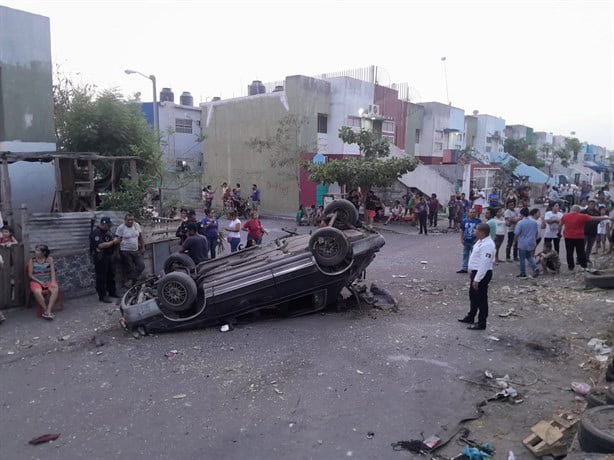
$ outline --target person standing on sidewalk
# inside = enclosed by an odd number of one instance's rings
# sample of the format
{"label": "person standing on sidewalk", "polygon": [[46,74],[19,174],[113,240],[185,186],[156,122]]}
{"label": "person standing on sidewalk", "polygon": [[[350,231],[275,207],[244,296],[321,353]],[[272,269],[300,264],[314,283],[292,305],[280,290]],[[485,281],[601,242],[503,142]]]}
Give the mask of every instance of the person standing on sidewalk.
{"label": "person standing on sidewalk", "polygon": [[90,234],[90,251],[94,262],[96,281],[96,289],[100,301],[106,303],[112,303],[109,297],[117,297],[115,282],[115,276],[113,262],[113,257],[114,247],[120,243],[120,239],[113,236],[110,230],[112,225],[110,217],[102,217],[98,226]]}
{"label": "person standing on sidewalk", "polygon": [[207,239],[210,253],[210,259],[216,259],[216,250],[218,241],[219,229],[219,223],[212,209],[209,209],[207,212],[205,217],[200,221],[202,226],[204,230],[204,235]]}
{"label": "person standing on sidewalk", "polygon": [[476,218],[475,210],[471,208],[469,211],[467,219],[464,219],[461,226],[461,243],[463,246],[462,268],[456,273],[468,273],[468,264],[471,251],[476,240],[476,227],[482,222]]}
{"label": "person standing on sidewalk", "polygon": [[[599,222],[595,221],[587,221],[584,226],[585,249],[586,259],[588,264],[592,263],[590,259],[591,254],[597,238]],[[600,216],[600,213],[596,205],[596,200],[589,200],[587,209],[583,213],[592,216]]]}
{"label": "person standing on sidewalk", "polygon": [[600,221],[610,219],[608,216],[603,216],[595,217],[581,213],[581,207],[578,205],[572,205],[570,213],[564,214],[561,219],[562,232],[565,243],[567,264],[570,271],[575,269],[574,252],[576,252],[579,264],[583,269],[587,269],[587,261],[585,251],[584,227],[586,223],[592,220]]}
{"label": "person standing on sidewalk", "polygon": [[[469,290],[470,306],[470,312],[464,317],[458,321],[469,325],[468,330],[482,330],[486,329],[488,313],[488,286],[492,278],[492,272],[495,250],[495,245],[492,239],[489,235],[490,229],[488,224],[481,223],[476,226],[475,236],[477,241],[474,246],[469,259],[468,266],[470,273],[470,286]],[[476,314],[478,317],[478,323],[474,324]]]}
{"label": "person standing on sidewalk", "polygon": [[554,203],[551,208],[551,210],[545,213],[544,220],[546,224],[546,228],[544,234],[544,243],[551,243],[557,253],[560,253],[560,222],[563,215],[560,211],[560,207],[559,203]]}
{"label": "person standing on sidewalk", "polygon": [[439,209],[440,204],[435,193],[433,193],[430,200],[428,204],[429,214],[428,213],[429,223],[430,227],[437,227],[437,221]]}
{"label": "person standing on sidewalk", "polygon": [[143,255],[145,248],[141,227],[135,220],[134,215],[127,213],[124,218],[124,223],[117,228],[115,234],[120,240],[120,256],[126,272],[126,287],[130,287],[135,284],[143,272],[145,267]]}
{"label": "person standing on sidewalk", "polygon": [[503,215],[505,219],[507,227],[507,237],[508,237],[506,249],[506,262],[512,262],[511,256],[512,254],[511,250],[513,246],[513,255],[514,261],[518,261],[518,248],[514,233],[516,224],[522,218],[518,212],[515,208],[515,203],[511,201],[507,203],[507,208]]}
{"label": "person standing on sidewalk", "polygon": [[420,195],[417,200],[415,207],[415,210],[419,220],[419,234],[427,235],[428,233],[427,227],[428,209],[428,205],[425,200],[424,196]]}
{"label": "person standing on sidewalk", "polygon": [[529,208],[523,208],[519,211],[522,218],[515,226],[515,242],[518,246],[520,261],[520,273],[517,277],[522,278],[526,278],[526,261],[533,271],[533,278],[538,275],[536,263],[534,257],[534,253],[539,232],[539,226],[537,220],[539,217],[539,211],[536,207],[529,212]]}

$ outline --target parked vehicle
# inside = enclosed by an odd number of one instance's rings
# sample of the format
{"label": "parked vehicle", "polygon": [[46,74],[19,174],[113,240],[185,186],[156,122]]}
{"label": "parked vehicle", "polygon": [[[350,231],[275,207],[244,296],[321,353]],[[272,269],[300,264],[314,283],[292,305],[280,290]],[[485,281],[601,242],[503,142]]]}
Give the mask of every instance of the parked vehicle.
{"label": "parked vehicle", "polygon": [[310,313],[335,304],[342,289],[346,287],[352,290],[353,283],[361,278],[379,250],[385,243],[384,238],[377,232],[360,226],[356,209],[353,204],[345,200],[336,200],[328,205],[324,212],[329,226],[316,229],[311,235],[300,235],[291,231],[267,245],[253,247],[195,265],[186,254],[172,254],[165,263],[165,276],[150,279],[129,289],[121,300],[122,323],[128,330],[136,330],[140,333],[183,330],[225,323],[246,314],[265,309],[282,309],[289,315]]}

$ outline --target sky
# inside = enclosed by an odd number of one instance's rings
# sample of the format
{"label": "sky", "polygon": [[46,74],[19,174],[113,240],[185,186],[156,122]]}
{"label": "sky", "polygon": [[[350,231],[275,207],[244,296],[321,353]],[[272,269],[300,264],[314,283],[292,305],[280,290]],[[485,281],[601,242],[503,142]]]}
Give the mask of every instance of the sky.
{"label": "sky", "polygon": [[196,103],[218,96],[225,98],[243,96],[251,80],[278,81],[289,75],[312,75],[374,65],[380,66],[381,84],[408,82],[413,102],[447,101],[443,63],[440,58],[445,57],[450,102],[469,114],[474,110],[504,118],[508,124],[525,124],[537,130],[566,135],[573,131],[581,140],[614,149],[614,0],[549,1],[495,0],[484,1],[336,0],[187,1],[87,0],[0,0],[3,5],[50,17],[51,23],[52,58],[62,71],[101,88],[116,87],[127,96],[141,91],[143,100],[151,100],[151,82],[139,76],[124,74],[126,68],[157,76],[158,87],[172,87],[176,102],[182,91],[191,91]]}

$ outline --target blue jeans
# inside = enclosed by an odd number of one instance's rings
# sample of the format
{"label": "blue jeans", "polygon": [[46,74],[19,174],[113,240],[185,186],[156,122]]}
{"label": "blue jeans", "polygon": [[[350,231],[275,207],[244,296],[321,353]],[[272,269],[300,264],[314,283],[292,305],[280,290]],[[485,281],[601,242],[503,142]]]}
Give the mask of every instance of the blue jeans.
{"label": "blue jeans", "polygon": [[217,236],[213,237],[207,237],[207,238],[209,244],[210,256],[210,258],[215,260],[216,256]]}
{"label": "blue jeans", "polygon": [[464,241],[463,246],[463,250],[462,269],[464,270],[468,270],[468,263],[470,255],[471,252],[474,245],[474,241]]}
{"label": "blue jeans", "polygon": [[231,252],[236,252],[240,243],[241,239],[239,238],[230,238],[229,240],[230,244]]}
{"label": "blue jeans", "polygon": [[528,261],[530,267],[534,272],[537,267],[533,254],[533,250],[527,250],[519,249],[520,269],[520,274],[526,277],[526,261]]}

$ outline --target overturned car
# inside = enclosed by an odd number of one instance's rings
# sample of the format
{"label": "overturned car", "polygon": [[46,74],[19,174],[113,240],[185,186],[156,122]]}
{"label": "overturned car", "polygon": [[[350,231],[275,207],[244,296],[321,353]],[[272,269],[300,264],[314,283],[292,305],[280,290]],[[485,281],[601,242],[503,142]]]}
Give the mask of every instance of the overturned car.
{"label": "overturned car", "polygon": [[256,246],[195,265],[191,258],[185,254],[172,254],[165,263],[163,276],[152,278],[129,289],[121,300],[122,325],[128,329],[141,333],[185,330],[228,322],[245,315],[265,309],[276,309],[293,316],[317,311],[336,303],[343,287],[349,288],[364,275],[366,269],[385,242],[379,233],[361,226],[355,206],[347,200],[336,200],[329,204],[324,211],[328,225],[317,229],[310,235],[302,235],[289,231],[287,236],[282,237],[267,245]]}

